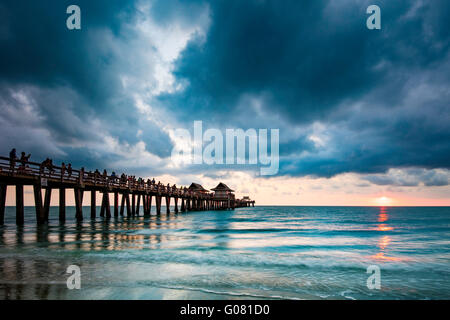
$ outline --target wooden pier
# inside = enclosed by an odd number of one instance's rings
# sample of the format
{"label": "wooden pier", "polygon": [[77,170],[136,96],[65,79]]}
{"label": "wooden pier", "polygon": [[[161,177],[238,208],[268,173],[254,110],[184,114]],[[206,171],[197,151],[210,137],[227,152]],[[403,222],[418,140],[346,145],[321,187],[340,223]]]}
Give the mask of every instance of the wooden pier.
{"label": "wooden pier", "polygon": [[[139,180],[95,173],[87,172],[83,169],[69,169],[56,166],[46,167],[39,163],[27,161],[13,160],[7,157],[0,157],[0,225],[4,225],[7,186],[15,186],[16,212],[16,225],[24,225],[24,186],[33,186],[37,224],[46,224],[49,220],[50,205],[53,190],[59,189],[59,221],[64,222],[66,218],[66,191],[73,190],[75,202],[75,217],[77,221],[83,221],[83,200],[86,193],[90,194],[90,219],[96,219],[96,196],[98,192],[102,195],[100,216],[106,218],[123,216],[132,217],[139,216],[142,202],[143,216],[151,216],[152,201],[154,198],[156,209],[156,214],[161,214],[161,205],[164,198],[166,206],[166,213],[170,214],[170,208],[171,200],[174,199],[174,213],[207,210],[233,210],[239,207],[254,206],[255,202],[245,197],[241,199],[235,199],[234,194],[226,191],[226,198],[223,192],[212,193],[197,184],[192,184],[189,188],[183,187],[166,186],[149,180]],[[111,207],[110,194],[113,194],[113,202]]]}

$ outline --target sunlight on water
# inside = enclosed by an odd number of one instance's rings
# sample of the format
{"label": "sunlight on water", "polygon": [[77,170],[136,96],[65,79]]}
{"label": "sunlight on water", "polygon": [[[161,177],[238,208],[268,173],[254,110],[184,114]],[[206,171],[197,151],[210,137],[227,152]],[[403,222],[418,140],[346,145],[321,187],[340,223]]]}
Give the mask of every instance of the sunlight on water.
{"label": "sunlight on water", "polygon": [[[448,299],[450,295],[450,208],[334,207],[257,207],[238,209],[234,211],[192,212],[185,214],[103,220],[99,217],[94,222],[87,218],[89,209],[85,208],[85,221],[79,224],[69,219],[64,225],[57,222],[58,208],[51,208],[51,220],[48,226],[35,226],[34,208],[26,208],[26,224],[22,227],[15,227],[14,208],[7,208],[5,226],[0,227],[0,296],[4,299],[234,299],[244,298],[295,299]],[[66,268],[73,264],[81,266],[82,290],[68,290]],[[367,267],[376,264],[381,268],[381,290],[370,290],[366,287]],[[75,217],[74,208],[68,208],[68,217]]]}

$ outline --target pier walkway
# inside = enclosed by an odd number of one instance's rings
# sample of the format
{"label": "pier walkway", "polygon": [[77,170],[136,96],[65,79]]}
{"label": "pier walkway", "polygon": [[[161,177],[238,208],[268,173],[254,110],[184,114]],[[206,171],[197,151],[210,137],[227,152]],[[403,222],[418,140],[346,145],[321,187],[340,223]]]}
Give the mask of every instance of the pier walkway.
{"label": "pier walkway", "polygon": [[[7,186],[15,186],[16,214],[16,225],[24,225],[24,186],[28,185],[33,187],[37,224],[48,223],[52,190],[59,189],[59,220],[64,222],[66,218],[66,189],[73,190],[76,210],[75,217],[77,221],[83,221],[83,197],[86,192],[90,193],[90,215],[91,219],[96,219],[96,192],[102,193],[100,216],[108,218],[123,216],[125,211],[128,217],[139,216],[142,200],[143,216],[151,215],[152,199],[155,198],[156,214],[161,214],[161,202],[164,197],[166,206],[166,213],[170,214],[171,200],[174,199],[174,213],[205,210],[234,210],[234,208],[253,206],[255,202],[247,198],[241,199],[235,199],[234,194],[223,196],[218,196],[205,190],[198,191],[185,187],[166,186],[160,183],[156,184],[154,180],[137,179],[133,177],[102,174],[98,172],[86,172],[83,168],[77,169],[55,166],[50,162],[37,163],[18,159],[12,160],[8,157],[0,157],[0,225],[4,225]],[[113,194],[113,206],[110,205],[110,194]],[[43,196],[45,190],[44,200]]]}

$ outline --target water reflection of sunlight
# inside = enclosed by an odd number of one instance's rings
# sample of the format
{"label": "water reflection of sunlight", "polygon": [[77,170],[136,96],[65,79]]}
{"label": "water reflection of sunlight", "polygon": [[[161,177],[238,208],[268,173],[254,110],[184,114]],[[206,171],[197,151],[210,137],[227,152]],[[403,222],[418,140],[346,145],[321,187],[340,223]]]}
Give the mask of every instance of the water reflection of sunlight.
{"label": "water reflection of sunlight", "polygon": [[[39,247],[58,248],[63,248],[69,250],[97,251],[113,251],[133,249],[148,249],[159,248],[163,243],[170,244],[173,242],[179,242],[180,236],[175,233],[166,232],[169,230],[177,230],[180,226],[176,214],[158,216],[131,218],[123,217],[112,219],[99,219],[81,223],[77,223],[69,222],[63,225],[21,226],[14,228],[0,230],[0,244],[8,244],[18,248],[32,244],[38,244]],[[156,231],[155,233],[147,232],[151,230]]]}
{"label": "water reflection of sunlight", "polygon": [[389,217],[389,215],[387,213],[387,209],[385,207],[381,207],[380,210],[378,217],[378,222],[382,223],[383,222],[387,221]]}
{"label": "water reflection of sunlight", "polygon": [[[391,242],[392,238],[388,235],[383,235],[378,241],[377,247],[381,250],[376,254],[370,257],[377,260],[388,261],[400,261],[401,259],[397,257],[392,257],[386,256],[387,249]],[[377,226],[375,230],[380,231],[391,231],[395,229],[387,224],[389,217],[386,207],[381,207],[378,216],[378,222],[381,222]]]}

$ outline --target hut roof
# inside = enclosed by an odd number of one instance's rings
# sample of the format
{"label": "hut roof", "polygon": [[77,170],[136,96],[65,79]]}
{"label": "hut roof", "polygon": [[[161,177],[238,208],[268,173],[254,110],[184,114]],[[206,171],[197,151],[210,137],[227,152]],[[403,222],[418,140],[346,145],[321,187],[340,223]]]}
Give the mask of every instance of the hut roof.
{"label": "hut roof", "polygon": [[225,191],[234,192],[234,190],[230,189],[228,186],[221,182],[214,188],[210,190],[215,191]]}
{"label": "hut roof", "polygon": [[188,189],[194,191],[201,191],[206,192],[209,190],[204,189],[201,185],[196,183],[192,183]]}

